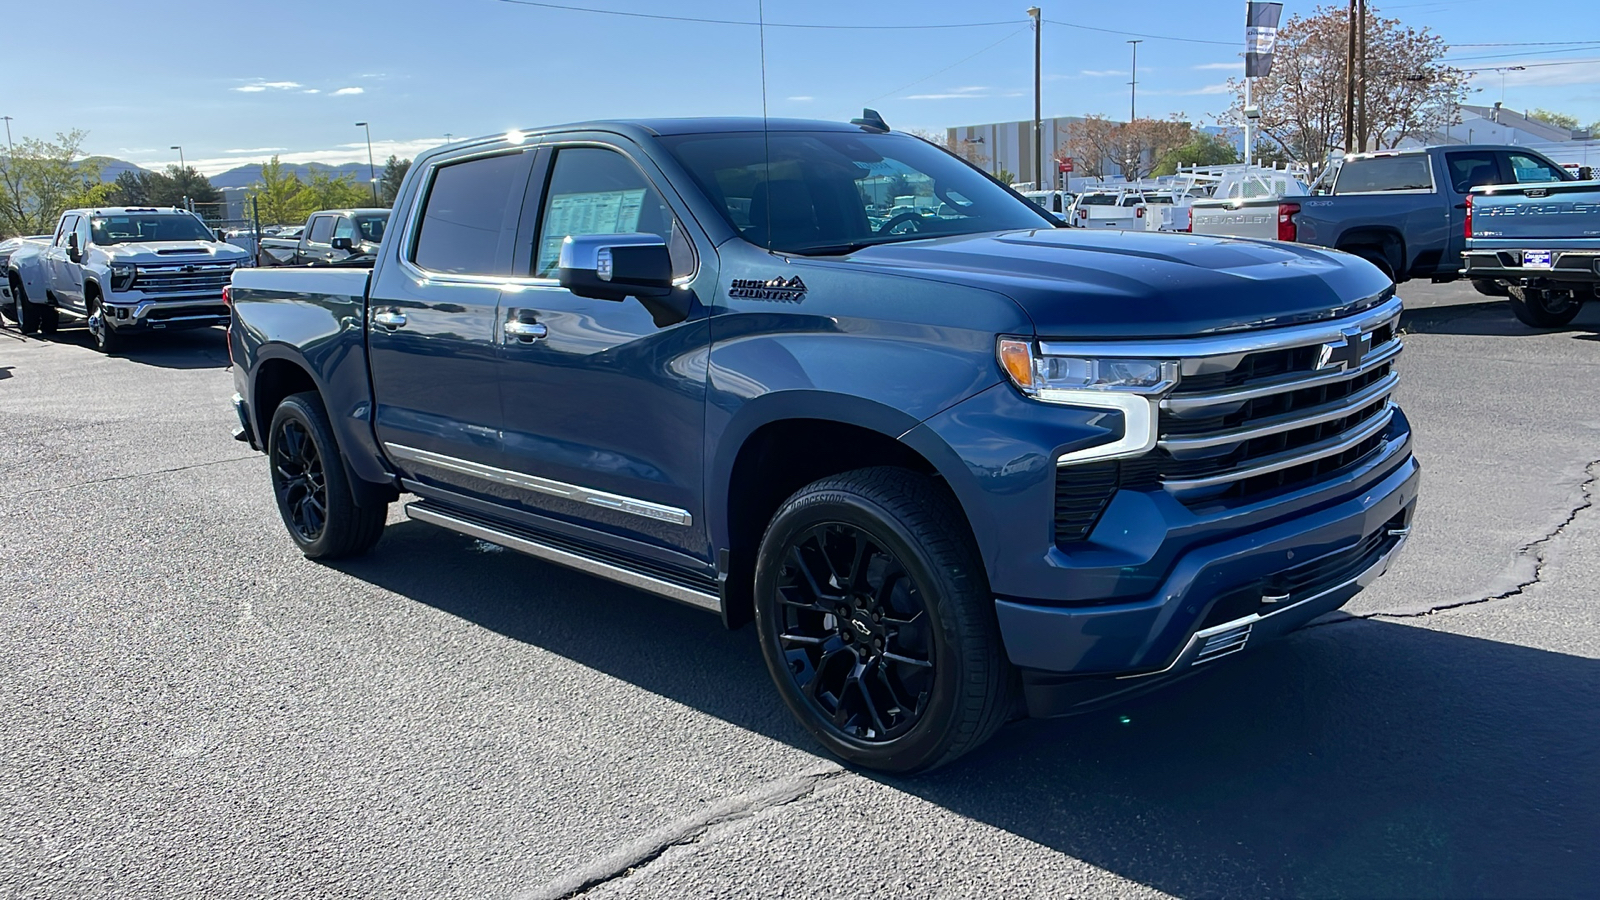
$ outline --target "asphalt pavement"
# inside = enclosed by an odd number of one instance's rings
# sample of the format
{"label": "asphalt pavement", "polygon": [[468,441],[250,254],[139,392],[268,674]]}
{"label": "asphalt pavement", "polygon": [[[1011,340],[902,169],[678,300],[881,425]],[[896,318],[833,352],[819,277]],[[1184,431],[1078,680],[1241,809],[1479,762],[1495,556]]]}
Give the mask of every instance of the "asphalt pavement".
{"label": "asphalt pavement", "polygon": [[263,458],[230,439],[232,384],[220,329],[139,341],[121,359],[96,355],[81,328],[40,339],[0,330],[0,897],[20,897],[1168,897],[1594,897],[1600,892],[1600,515],[1593,506],[1600,466],[1600,306],[1559,332],[1535,333],[1467,286],[1408,285],[1401,401],[1414,426],[1425,482],[1413,539],[1392,572],[1340,614],[1166,690],[1078,719],[1015,723],[961,763],[919,779],[890,779],[843,770],[790,721],[768,680],[750,631],[725,632],[714,617],[395,516],[373,554],[327,566],[301,559],[276,518]]}

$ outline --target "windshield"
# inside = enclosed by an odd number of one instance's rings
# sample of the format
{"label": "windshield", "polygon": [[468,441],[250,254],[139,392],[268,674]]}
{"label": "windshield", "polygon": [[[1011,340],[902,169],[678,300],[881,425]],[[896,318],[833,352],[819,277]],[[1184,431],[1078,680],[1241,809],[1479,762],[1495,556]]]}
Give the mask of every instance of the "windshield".
{"label": "windshield", "polygon": [[672,136],[661,139],[747,242],[799,254],[841,253],[871,245],[938,236],[1053,227],[1042,211],[952,155],[924,141],[904,135],[843,132],[750,132]]}
{"label": "windshield", "polygon": [[388,219],[388,215],[358,216],[355,220],[364,242],[375,243],[380,243],[383,237],[384,230]]}
{"label": "windshield", "polygon": [[214,236],[200,221],[188,215],[172,214],[127,214],[91,217],[91,241],[98,246],[123,243],[164,241],[214,241]]}

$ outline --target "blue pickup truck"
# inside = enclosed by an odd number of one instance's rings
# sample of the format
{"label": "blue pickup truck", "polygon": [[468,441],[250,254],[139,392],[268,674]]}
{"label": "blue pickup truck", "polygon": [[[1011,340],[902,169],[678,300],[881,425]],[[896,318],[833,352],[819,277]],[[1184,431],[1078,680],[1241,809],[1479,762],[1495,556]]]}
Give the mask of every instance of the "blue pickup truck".
{"label": "blue pickup truck", "polygon": [[1388,278],[1357,258],[1303,246],[1161,234],[1071,230],[957,157],[868,115],[851,123],[732,119],[597,122],[459,142],[420,156],[407,176],[373,269],[240,269],[229,294],[239,436],[264,453],[283,522],[306,557],[328,559],[366,552],[379,542],[389,505],[408,494],[407,516],[713,612],[730,628],[751,622],[781,699],[824,747],[858,766],[896,772],[928,770],[973,749],[1012,716],[1072,714],[1189,674],[1335,610],[1385,571],[1409,534],[1420,480],[1408,422],[1394,402],[1401,305]]}
{"label": "blue pickup truck", "polygon": [[1465,274],[1475,279],[1492,279],[1509,286],[1511,311],[1524,324],[1537,328],[1559,328],[1573,321],[1585,303],[1600,298],[1600,182],[1582,181],[1480,188],[1472,192],[1466,226],[1467,248],[1463,256]]}

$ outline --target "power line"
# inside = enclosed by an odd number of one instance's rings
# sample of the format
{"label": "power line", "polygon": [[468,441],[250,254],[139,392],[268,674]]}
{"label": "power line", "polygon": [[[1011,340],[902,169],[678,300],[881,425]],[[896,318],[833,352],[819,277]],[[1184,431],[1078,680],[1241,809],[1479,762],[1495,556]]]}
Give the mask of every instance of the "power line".
{"label": "power line", "polygon": [[1214,45],[1233,46],[1241,46],[1244,41],[1220,41],[1179,37],[1122,31],[1078,24],[1056,20],[1045,20],[1048,24],[1077,29],[1138,38]]}
{"label": "power line", "polygon": [[[554,10],[687,23],[759,27],[762,23],[751,20],[737,20],[694,17],[604,9],[534,0],[497,0],[508,4]],[[765,28],[809,29],[816,30],[923,30],[989,27],[1018,24],[1016,20],[941,24],[884,25],[850,25],[766,22]]]}
{"label": "power line", "polygon": [[1600,40],[1588,40],[1586,41],[1571,41],[1511,42],[1469,43],[1453,43],[1449,45],[1452,49],[1457,48],[1469,47],[1473,48],[1484,47],[1538,46],[1565,46],[1600,43]]}

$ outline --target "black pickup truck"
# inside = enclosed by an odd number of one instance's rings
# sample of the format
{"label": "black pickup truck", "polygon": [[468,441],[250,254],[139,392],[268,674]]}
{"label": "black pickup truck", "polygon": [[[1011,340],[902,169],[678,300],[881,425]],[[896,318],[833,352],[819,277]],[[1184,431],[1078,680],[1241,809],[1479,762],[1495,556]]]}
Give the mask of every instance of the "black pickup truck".
{"label": "black pickup truck", "polygon": [[265,267],[339,264],[372,257],[380,246],[390,214],[389,209],[364,209],[323,210],[311,214],[297,239],[262,237],[257,254],[257,265]]}
{"label": "black pickup truck", "polygon": [[[782,701],[825,747],[858,765],[905,773],[941,765],[980,744],[1013,714],[1063,715],[1161,684],[1294,629],[1344,603],[1386,570],[1409,531],[1420,479],[1407,420],[1393,400],[1402,345],[1394,286],[1374,268],[1346,255],[1288,244],[1069,228],[959,158],[867,115],[851,124],[733,119],[597,122],[458,142],[419,156],[398,193],[396,220],[371,269],[242,269],[233,276],[230,338],[240,437],[269,456],[264,470],[291,538],[313,559],[361,554],[379,544],[390,503],[408,493],[407,516],[710,611],[731,627],[751,622]],[[876,199],[904,192],[916,202],[888,205]]]}
{"label": "black pickup truck", "polygon": [[[1200,203],[1193,219],[1194,233],[1225,234],[1292,241],[1337,249],[1363,257],[1398,282],[1421,278],[1448,282],[1461,276],[1461,254],[1465,246],[1468,197],[1474,187],[1572,180],[1574,176],[1536,151],[1508,145],[1452,145],[1351,155],[1328,169],[1306,196]],[[1482,293],[1503,296],[1506,288],[1491,279],[1474,279],[1474,286]],[[1255,209],[1266,213],[1258,218],[1246,215]]]}

